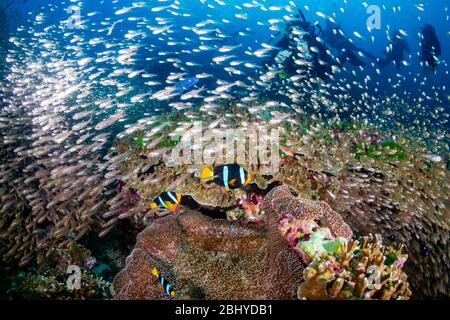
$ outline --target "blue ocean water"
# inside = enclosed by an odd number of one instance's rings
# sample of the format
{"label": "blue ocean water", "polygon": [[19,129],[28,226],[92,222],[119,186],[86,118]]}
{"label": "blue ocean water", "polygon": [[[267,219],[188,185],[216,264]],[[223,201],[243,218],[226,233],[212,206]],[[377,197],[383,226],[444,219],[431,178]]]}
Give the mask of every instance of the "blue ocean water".
{"label": "blue ocean water", "polygon": [[[310,88],[326,94],[330,100],[341,104],[340,92],[359,103],[365,99],[372,100],[370,113],[350,106],[338,114],[342,118],[353,116],[369,117],[374,122],[387,111],[407,105],[415,110],[412,115],[399,111],[393,113],[392,120],[414,124],[426,121],[428,130],[447,130],[449,103],[448,85],[450,77],[448,69],[449,49],[449,11],[447,1],[382,1],[376,2],[335,0],[331,1],[233,1],[212,0],[178,1],[79,1],[4,1],[3,6],[7,19],[9,36],[27,39],[32,43],[40,40],[27,29],[36,23],[36,16],[42,14],[43,20],[36,27],[61,46],[53,53],[60,59],[76,61],[88,57],[95,58],[135,46],[136,50],[126,72],[138,72],[131,78],[125,73],[113,78],[120,79],[119,86],[133,88],[119,101],[125,104],[126,118],[110,127],[114,136],[148,115],[171,110],[171,102],[179,101],[179,97],[172,99],[149,99],[153,93],[200,74],[209,75],[199,81],[194,88],[204,88],[209,93],[224,82],[242,81],[246,87],[234,87],[231,95],[238,100],[251,92],[262,98],[291,103],[285,94],[275,94],[275,90],[268,90],[258,85],[258,79],[266,70],[267,57],[257,57],[254,53],[268,44],[275,46],[285,31],[286,22],[302,11],[307,21],[315,25],[315,30],[324,30],[328,20],[334,21],[357,48],[382,59],[394,31],[400,29],[411,50],[406,52],[400,68],[396,69],[392,63],[383,68],[367,57],[363,57],[364,66],[355,66],[345,62],[340,72],[334,74],[332,81],[328,79],[322,92],[314,85]],[[442,48],[438,66],[431,72],[424,67],[420,55],[420,28],[427,23],[433,24]],[[84,81],[101,68],[104,73],[96,80],[108,78],[123,65],[111,60],[88,64],[94,67],[85,74]],[[114,89],[106,85],[98,85],[98,81],[92,81],[92,99],[101,99],[114,93]],[[373,12],[367,12],[370,5],[379,8],[378,26],[372,29],[367,28]],[[117,109],[113,107],[96,112],[96,120],[100,121],[114,114]],[[335,59],[341,54],[325,42],[325,46]],[[230,60],[218,63],[213,58],[231,54]],[[67,27],[74,16],[81,23],[73,28]],[[238,73],[231,73],[226,64],[234,62]],[[307,101],[301,104],[309,112],[316,113]],[[231,47],[231,52],[222,53],[218,50],[225,46]],[[199,105],[200,99],[188,99],[188,104]],[[9,69],[14,63],[3,63],[1,67]],[[146,73],[154,74],[151,79],[141,77]],[[149,86],[145,83],[150,80],[160,85]],[[175,74],[174,79],[166,83],[171,74]],[[329,118],[331,112],[319,113]],[[430,113],[440,121],[430,120]],[[80,46],[70,46],[80,40]],[[381,124],[389,127],[388,121]]]}
{"label": "blue ocean water", "polygon": [[[356,74],[352,80],[361,81],[366,75],[370,75],[374,84],[389,94],[406,90],[416,86],[439,94],[443,101],[448,100],[443,90],[432,90],[448,83],[449,77],[447,65],[450,50],[448,39],[449,35],[448,4],[445,0],[427,1],[376,1],[370,2],[357,0],[353,1],[336,0],[324,1],[305,0],[292,2],[304,11],[307,20],[324,26],[325,19],[317,15],[317,11],[333,18],[359,47],[381,57],[388,41],[387,37],[392,30],[401,29],[407,33],[407,39],[412,52],[407,58],[409,66],[401,71],[400,75],[405,76],[401,86],[394,89],[391,84],[395,82],[397,72],[392,66],[384,69],[381,74],[376,74],[372,68],[366,68],[362,73],[355,67]],[[207,19],[226,19],[231,22],[225,27],[231,38],[222,42],[233,44],[238,43],[243,46],[232,53],[246,60],[253,60],[244,54],[248,47],[257,47],[259,43],[268,41],[275,32],[268,30],[267,21],[271,19],[281,19],[287,14],[285,10],[263,11],[257,7],[248,8],[242,4],[246,1],[188,1],[180,0],[180,10],[190,16],[174,16],[166,11],[152,12],[148,9],[152,6],[170,5],[173,1],[144,1],[148,6],[134,10],[130,16],[145,17],[151,20],[155,18],[170,18],[177,32],[172,36],[174,41],[188,39],[192,42],[183,47],[184,51],[194,48],[199,44],[192,36],[192,32],[181,29],[183,25],[194,24]],[[59,23],[69,15],[66,11],[68,7],[78,3],[67,1],[35,1],[27,0],[15,1],[1,0],[8,13],[9,31],[14,32],[15,28],[33,17],[37,12],[45,12],[47,19],[45,24]],[[442,54],[440,58],[443,62],[433,75],[426,78],[423,84],[414,76],[423,74],[418,55],[420,49],[417,32],[424,23],[431,23],[435,28],[442,45]],[[106,0],[93,2],[81,1],[81,18],[86,20],[88,12],[99,12],[88,20],[92,25],[105,19],[113,22],[124,16],[115,16],[114,12],[123,7],[131,6],[134,1],[113,1]],[[204,63],[205,58],[214,54],[206,52],[199,54],[190,53],[182,56],[182,60],[200,63],[201,67],[191,70],[222,72],[226,75],[222,68],[213,68],[212,63]],[[370,15],[365,5],[376,5],[380,7],[381,19],[381,28],[368,31],[366,24]],[[135,21],[126,21],[116,26],[111,39],[119,39],[125,35],[128,30],[136,26]],[[156,36],[146,38],[144,44],[148,46],[153,44],[158,46],[157,51],[173,51],[174,47],[158,40]],[[286,0],[252,1],[268,7],[273,6],[282,7],[290,3]],[[161,66],[154,62],[138,62],[138,67],[144,67],[148,70],[156,69],[162,74]],[[241,37],[235,33],[250,27],[250,36]],[[94,37],[96,33],[95,27],[90,30],[83,30],[86,35]],[[247,15],[246,19],[237,19],[234,15],[238,13],[243,13]],[[142,49],[142,58],[154,55]],[[355,37],[354,32],[358,32],[363,38]],[[260,26],[257,22],[263,22],[265,26]],[[210,8],[206,4],[211,4],[215,8]],[[423,9],[417,9],[420,4]],[[392,79],[391,83],[385,80]]]}
{"label": "blue ocean water", "polygon": [[[449,46],[449,14],[447,1],[382,1],[376,2],[335,0],[331,1],[236,1],[206,0],[184,1],[87,1],[3,1],[3,11],[7,13],[8,36],[26,39],[32,44],[39,40],[28,28],[36,23],[36,16],[42,14],[43,18],[36,29],[44,30],[53,41],[61,45],[53,54],[61,59],[76,61],[85,57],[97,58],[110,52],[109,48],[115,52],[136,46],[136,50],[131,63],[125,65],[128,73],[135,71],[139,73],[132,77],[122,74],[114,78],[121,79],[120,85],[134,89],[124,95],[126,119],[113,125],[113,136],[124,129],[126,124],[132,124],[150,114],[172,110],[169,103],[178,99],[162,101],[148,98],[155,92],[168,86],[167,79],[171,74],[175,74],[172,84],[200,74],[210,75],[198,82],[195,88],[213,90],[219,86],[218,80],[225,82],[242,81],[246,88],[234,88],[231,95],[238,99],[251,92],[267,99],[274,99],[290,104],[285,95],[277,95],[258,86],[258,79],[265,71],[266,58],[257,57],[254,52],[266,44],[274,46],[283,34],[286,22],[301,10],[308,21],[315,25],[315,30],[325,29],[326,23],[330,19],[338,24],[348,38],[357,48],[382,59],[394,29],[401,31],[410,48],[410,52],[405,54],[404,64],[397,70],[392,63],[381,69],[373,60],[363,57],[364,66],[353,66],[348,63],[344,64],[341,72],[334,74],[332,81],[325,81],[326,92],[329,97],[339,96],[339,91],[344,90],[346,95],[358,102],[369,98],[376,102],[370,116],[364,110],[358,110],[357,114],[372,117],[372,122],[384,111],[390,98],[397,101],[390,109],[400,105],[408,105],[417,110],[412,117],[396,111],[392,117],[401,122],[421,122],[429,119],[428,113],[432,113],[443,121],[427,121],[431,131],[436,126],[442,129],[449,124],[445,119],[449,106],[448,82],[450,77],[448,72]],[[434,26],[442,47],[442,52],[439,58],[440,63],[433,72],[426,71],[420,58],[420,29],[427,22]],[[96,63],[90,62],[94,67],[85,74],[84,81],[101,68],[105,73],[98,79],[107,78],[115,71],[121,68],[121,64],[112,60]],[[113,93],[114,89],[94,81],[91,87],[93,99],[100,99]],[[370,31],[367,24],[372,14],[367,8],[373,5],[379,9],[378,26]],[[108,108],[96,114],[98,122],[115,113],[117,108]],[[232,74],[226,67],[232,59],[239,70],[237,74]],[[221,63],[214,62],[214,57],[232,55],[231,59]],[[354,115],[354,111],[351,106],[339,115],[344,118]],[[340,54],[325,42],[326,47],[335,59]],[[73,28],[67,26],[74,16],[81,23]],[[231,52],[222,53],[218,50],[224,46],[233,47]],[[149,80],[154,81],[160,85],[150,87],[145,83]],[[145,72],[155,75],[150,79],[141,77]],[[1,67],[9,69],[14,63],[3,63]],[[200,100],[192,98],[189,103],[199,104]],[[132,99],[137,95],[144,95],[137,101]],[[197,34],[192,28],[198,28],[202,33]],[[72,46],[80,39],[79,47]],[[302,107],[309,108],[309,104],[304,102]],[[203,45],[208,46],[205,50],[198,49]],[[154,30],[170,26],[167,30]]]}

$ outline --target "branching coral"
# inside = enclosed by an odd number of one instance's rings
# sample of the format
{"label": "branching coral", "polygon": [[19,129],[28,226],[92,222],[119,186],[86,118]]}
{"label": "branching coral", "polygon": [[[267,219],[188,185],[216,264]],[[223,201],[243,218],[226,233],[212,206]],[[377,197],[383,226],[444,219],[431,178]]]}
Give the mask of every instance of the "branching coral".
{"label": "branching coral", "polygon": [[304,282],[299,286],[298,293],[299,298],[316,299],[380,299],[384,300],[393,299],[408,299],[411,294],[406,274],[402,270],[407,257],[400,249],[396,249],[390,246],[386,247],[382,245],[380,237],[370,237],[362,237],[361,243],[352,240],[342,245],[338,252],[329,252],[325,251],[316,255],[313,261],[304,271]]}

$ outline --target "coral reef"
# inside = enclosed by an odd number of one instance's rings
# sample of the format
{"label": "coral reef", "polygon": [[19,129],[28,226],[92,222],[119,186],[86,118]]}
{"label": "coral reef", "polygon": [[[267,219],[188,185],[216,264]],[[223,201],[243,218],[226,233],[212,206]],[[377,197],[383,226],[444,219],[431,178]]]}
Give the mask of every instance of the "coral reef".
{"label": "coral reef", "polygon": [[298,256],[285,246],[288,251],[279,251],[277,246],[272,244],[269,239],[281,237],[277,229],[275,234],[268,236],[266,230],[231,223],[222,219],[213,219],[194,212],[188,212],[175,216],[167,216],[157,220],[138,236],[136,247],[127,259],[127,266],[114,278],[113,287],[116,299],[169,299],[168,295],[162,290],[157,280],[150,273],[153,267],[157,268],[175,289],[175,299],[293,299],[302,277],[303,265]]}
{"label": "coral reef", "polygon": [[227,218],[232,221],[236,221],[237,220],[249,223],[261,224],[264,223],[264,212],[262,211],[262,207],[264,196],[261,194],[248,193],[243,193],[236,197],[237,208],[227,211]]}
{"label": "coral reef", "polygon": [[[261,188],[266,188],[273,183],[281,183],[290,187],[303,198],[324,201],[344,218],[355,234],[361,236],[371,233],[381,235],[384,241],[393,241],[405,244],[405,251],[410,257],[404,269],[411,275],[410,284],[415,297],[431,297],[448,296],[450,270],[446,262],[449,258],[450,228],[450,214],[447,196],[449,192],[448,175],[443,162],[429,160],[427,149],[419,140],[401,135],[396,136],[395,141],[389,138],[389,134],[373,128],[369,128],[363,123],[350,123],[326,127],[318,121],[309,121],[298,131],[292,129],[295,125],[289,124],[291,129],[283,132],[286,136],[281,143],[287,147],[281,148],[283,159],[279,171],[271,176],[263,176],[254,168],[255,183]],[[237,196],[214,186],[200,184],[194,177],[185,180],[177,190],[192,194],[198,202],[227,208]],[[235,219],[243,215],[244,211],[240,207],[228,211],[229,219]],[[180,169],[179,174],[183,174],[186,169]]]}
{"label": "coral reef", "polygon": [[[47,136],[37,137],[24,147],[36,126],[16,110],[11,111],[5,122],[15,125],[10,137],[3,136],[0,154],[5,161],[0,166],[1,183],[0,230],[2,268],[18,263],[25,266],[38,257],[41,263],[54,247],[66,248],[93,230],[104,236],[122,221],[131,221],[135,230],[143,230],[158,215],[149,211],[148,205],[161,193],[168,190],[191,196],[199,205],[214,207],[226,212],[229,220],[267,222],[267,228],[275,230],[281,214],[295,212],[289,207],[311,205],[313,212],[305,212],[307,218],[317,223],[319,229],[328,227],[331,237],[325,229],[313,235],[313,241],[309,242],[315,249],[337,237],[349,238],[353,230],[354,235],[380,234],[385,242],[402,242],[409,257],[404,269],[410,276],[410,284],[415,298],[449,296],[450,270],[448,263],[450,256],[450,214],[448,196],[450,189],[445,161],[433,156],[423,141],[404,132],[398,132],[394,135],[385,130],[369,127],[364,121],[325,123],[320,119],[272,110],[265,116],[234,105],[235,117],[221,117],[221,108],[216,115],[193,111],[183,114],[161,115],[145,119],[127,135],[121,133],[102,161],[92,157],[92,151],[102,148],[107,137],[103,134],[89,145],[68,138],[66,149],[56,148]],[[194,131],[192,122],[197,119],[212,125],[203,129],[233,128],[238,125],[250,127],[253,122],[268,129],[276,125],[269,120],[276,116],[281,135],[280,146],[282,160],[279,171],[269,175],[263,173],[257,163],[246,168],[254,175],[254,184],[237,192],[203,182],[191,174],[192,165],[170,166],[170,149],[177,144],[172,134],[186,135]],[[283,184],[289,187],[304,200],[274,202],[274,209],[262,208],[259,202],[253,204],[252,192],[263,194],[275,184]],[[300,248],[277,234],[273,246],[288,256]],[[69,128],[67,124],[58,129],[62,139]],[[285,195],[278,189],[278,198],[290,197],[287,190]],[[339,216],[343,217],[352,231],[342,223]],[[69,160],[74,153],[80,155],[74,160]],[[300,222],[305,219],[291,216]],[[272,218],[265,216],[272,211]]]}
{"label": "coral reef", "polygon": [[[80,245],[73,244],[67,249],[55,249],[43,264],[39,265],[37,269],[31,272],[25,273],[21,272],[12,286],[9,291],[9,295],[16,298],[25,299],[79,300],[96,299],[107,299],[111,297],[110,284],[97,275],[94,269],[96,262],[95,258],[91,256],[90,251]],[[68,269],[72,265],[77,265],[80,269],[81,275],[80,288],[70,288],[67,284],[69,276]]]}
{"label": "coral reef", "polygon": [[383,246],[380,237],[367,236],[362,238],[361,242],[353,240],[341,245],[339,252],[324,251],[316,255],[312,262],[304,271],[304,281],[299,287],[297,296],[301,299],[378,299],[384,300],[395,299],[409,299],[411,292],[406,275],[402,269],[407,257],[400,249],[396,249],[391,246],[387,247]]}
{"label": "coral reef", "polygon": [[[387,132],[367,126],[364,122],[338,122],[327,126],[319,121],[299,118],[298,123],[282,121],[280,125],[283,137],[280,146],[282,161],[279,171],[270,176],[263,176],[254,165],[251,170],[255,177],[254,181],[261,190],[274,183],[286,184],[303,198],[324,201],[343,217],[356,235],[380,234],[384,241],[395,241],[405,244],[405,251],[410,257],[404,269],[411,275],[410,284],[415,297],[436,297],[449,295],[450,266],[448,268],[450,237],[450,215],[448,197],[450,190],[445,162],[430,160],[428,149],[420,140],[400,133],[393,137]],[[214,185],[203,184],[194,177],[190,176],[176,186],[175,190],[183,194],[189,194],[200,204],[228,209],[228,217],[232,220],[245,216],[245,209],[232,207],[240,196]],[[152,153],[145,147],[130,157],[136,164],[124,163],[125,175],[129,177],[127,184],[143,194],[151,192],[149,199],[163,191],[188,170],[189,166],[168,168],[163,165],[152,175],[135,179],[129,174],[138,168],[144,168],[149,160],[140,160],[140,152]],[[241,111],[243,119],[251,121],[253,116]],[[158,181],[151,184],[141,184],[141,181]],[[181,123],[179,127],[189,128],[189,125]],[[234,125],[224,120],[223,124],[229,126]]]}
{"label": "coral reef", "polygon": [[279,218],[284,214],[289,214],[301,221],[312,221],[317,222],[320,227],[328,227],[333,237],[342,237],[348,239],[352,238],[352,231],[339,214],[331,209],[329,205],[324,201],[318,202],[297,197],[295,197],[289,187],[285,186],[279,186],[270,191],[265,197],[263,209],[267,214],[269,226],[272,228],[278,228]]}
{"label": "coral reef", "polygon": [[[300,136],[287,135],[285,143],[291,149],[283,160],[280,170],[268,183],[279,182],[290,187],[302,197],[326,201],[333,209],[340,213],[356,235],[380,234],[385,242],[397,242],[405,245],[404,250],[410,257],[405,266],[405,270],[410,276],[410,284],[415,298],[450,296],[450,267],[448,263],[450,256],[450,213],[448,196],[450,189],[448,170],[443,156],[433,156],[423,141],[406,132],[392,136],[389,132],[367,127],[364,123],[353,122],[327,127],[323,124],[311,122]],[[448,150],[448,146],[442,145],[435,141],[437,150]]]}
{"label": "coral reef", "polygon": [[[176,290],[175,298],[180,299],[196,298],[191,288],[202,291],[202,297],[209,299],[233,299],[292,298],[292,286],[301,282],[301,274],[305,264],[285,240],[278,224],[279,219],[287,210],[298,219],[315,221],[329,227],[333,236],[351,237],[352,232],[339,215],[330,209],[325,203],[306,200],[294,197],[288,187],[280,186],[269,192],[262,204],[268,227],[253,228],[220,219],[213,219],[194,212],[182,213],[176,216],[167,216],[157,220],[139,235],[136,246],[127,260],[127,267],[116,276],[113,285],[116,299],[160,299],[169,298],[159,286],[157,280],[149,276],[151,268],[156,267]],[[238,198],[241,206],[246,204],[261,205],[261,196],[249,195]],[[256,207],[246,208],[252,212]]]}
{"label": "coral reef", "polygon": [[[117,297],[165,297],[147,267],[154,264],[177,290],[176,298],[289,298],[294,296],[305,266],[311,263],[307,279],[316,284],[315,264],[338,259],[344,244],[352,237],[378,233],[385,244],[402,243],[408,258],[398,276],[390,275],[386,285],[405,280],[401,272],[408,273],[413,298],[450,298],[450,237],[449,122],[447,85],[425,84],[417,76],[418,96],[402,84],[411,77],[393,77],[384,90],[376,77],[356,76],[358,69],[327,72],[327,79],[320,79],[309,70],[320,61],[310,61],[306,51],[293,60],[303,69],[295,77],[270,67],[261,73],[256,61],[241,62],[237,52],[267,57],[278,48],[266,46],[256,51],[233,45],[195,47],[194,39],[230,38],[225,23],[215,28],[215,17],[199,18],[176,5],[153,10],[179,16],[173,21],[157,21],[154,29],[147,17],[136,17],[135,12],[149,13],[144,2],[135,2],[131,7],[119,9],[113,0],[114,16],[123,15],[123,24],[111,15],[111,3],[105,0],[84,28],[78,18],[76,28],[67,28],[72,19],[53,19],[63,7],[51,1],[1,0],[0,11],[0,271],[30,270],[18,283],[18,293],[46,298],[72,296],[61,288],[65,263],[83,264],[86,285],[76,298],[104,297],[101,281],[90,272],[111,276],[119,269],[126,268],[116,278]],[[206,163],[213,166],[232,162],[245,167],[240,181],[222,171],[222,177],[245,187],[231,191],[195,176],[193,168]],[[76,243],[111,243],[117,246],[104,253],[110,261],[94,267],[90,254],[83,259],[72,256]],[[155,197],[169,190],[183,195],[180,212],[148,207]],[[369,298],[407,297],[409,293],[402,285],[367,294]],[[345,277],[357,286],[351,297],[364,297],[364,280]],[[402,254],[379,247],[384,257],[371,251],[378,261]],[[128,236],[124,244],[108,236],[121,228]],[[142,232],[127,264],[123,257],[131,252],[137,232]],[[226,219],[215,220],[187,211],[194,208],[203,214]],[[287,21],[295,3],[282,7]],[[249,29],[234,34],[244,39],[253,36]],[[332,296],[339,296],[341,280],[336,280]],[[234,51],[221,57],[208,57],[216,51]],[[181,55],[188,51],[199,58],[188,61]],[[192,90],[182,83],[195,76]],[[186,38],[183,34],[194,24],[196,29]],[[213,62],[201,72],[199,62]],[[87,6],[87,1],[77,0],[79,8]],[[229,131],[239,131],[242,135],[231,137]],[[269,19],[270,31],[278,28]],[[126,281],[137,285],[135,293]],[[349,252],[355,262],[361,257]]]}

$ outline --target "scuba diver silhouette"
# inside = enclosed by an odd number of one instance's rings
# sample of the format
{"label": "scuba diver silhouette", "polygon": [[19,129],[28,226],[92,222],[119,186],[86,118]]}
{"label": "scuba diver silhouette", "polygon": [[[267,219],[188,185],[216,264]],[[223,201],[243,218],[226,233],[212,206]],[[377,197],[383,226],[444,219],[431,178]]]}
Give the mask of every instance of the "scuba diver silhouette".
{"label": "scuba diver silhouette", "polygon": [[[284,66],[284,72],[290,75],[295,74],[297,70],[302,67],[295,63],[294,54],[291,52],[298,51],[297,46],[298,37],[292,34],[294,29],[301,29],[304,33],[301,41],[308,47],[311,60],[311,75],[325,80],[332,71],[333,59],[326,46],[317,39],[317,38],[322,32],[320,25],[316,25],[307,21],[302,11],[299,9],[297,14],[293,20],[287,23],[283,37],[274,45],[281,50],[274,53],[265,63],[275,60],[280,57]],[[276,37],[281,31],[274,36]],[[314,47],[316,49],[309,50]]]}
{"label": "scuba diver silhouette", "polygon": [[425,66],[429,68],[433,71],[439,63],[438,57],[441,53],[441,47],[440,42],[436,34],[435,28],[430,24],[426,23],[421,29],[421,59],[425,62]]}
{"label": "scuba diver silhouette", "polygon": [[[312,63],[314,67],[312,70],[312,75],[320,78],[324,81],[327,77],[327,76],[332,74],[332,65],[335,64],[332,57],[329,53],[329,51],[325,44],[324,44],[317,39],[321,34],[322,30],[319,24],[314,24],[307,21],[302,11],[299,9],[298,11],[300,19],[297,21],[297,25],[302,29],[307,32],[303,37],[303,39],[307,44],[310,49],[310,52],[312,56]],[[311,48],[315,48],[318,50],[311,50]]]}
{"label": "scuba diver silhouette", "polygon": [[378,64],[382,69],[391,63],[395,63],[394,64],[397,70],[400,70],[401,64],[404,59],[404,51],[410,53],[409,43],[403,38],[399,30],[395,30],[392,35],[389,43],[386,49],[385,57],[379,60]]}
{"label": "scuba diver silhouette", "polygon": [[327,44],[333,48],[335,48],[340,54],[337,59],[339,63],[338,65],[341,66],[347,61],[354,66],[363,66],[367,64],[357,56],[357,52],[361,53],[367,57],[375,61],[376,57],[370,53],[358,47],[350,41],[349,37],[345,33],[342,29],[341,26],[328,20],[326,22],[326,27],[323,33],[323,37]]}

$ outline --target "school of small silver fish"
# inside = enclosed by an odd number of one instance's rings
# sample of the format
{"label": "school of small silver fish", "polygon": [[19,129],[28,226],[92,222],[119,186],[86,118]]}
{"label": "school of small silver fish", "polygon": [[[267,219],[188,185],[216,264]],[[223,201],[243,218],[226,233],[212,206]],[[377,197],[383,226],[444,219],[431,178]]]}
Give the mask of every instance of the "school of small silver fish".
{"label": "school of small silver fish", "polygon": [[[24,266],[34,260],[36,248],[48,253],[55,247],[64,247],[94,230],[102,236],[112,229],[119,218],[131,217],[133,212],[120,211],[126,201],[116,190],[116,183],[149,168],[139,167],[125,173],[119,168],[127,156],[115,149],[115,142],[133,137],[138,132],[145,132],[144,141],[148,149],[153,149],[148,159],[155,159],[164,154],[168,148],[156,148],[170,123],[160,122],[162,113],[178,113],[184,118],[174,125],[174,132],[180,135],[189,131],[191,122],[197,119],[208,119],[208,129],[220,130],[228,127],[231,118],[237,126],[251,126],[244,118],[233,112],[232,104],[259,114],[266,113],[271,117],[258,125],[274,126],[287,119],[294,128],[301,129],[297,116],[309,115],[313,120],[326,119],[338,120],[346,114],[359,121],[366,121],[381,128],[399,129],[403,133],[420,132],[419,137],[430,140],[430,150],[422,156],[432,162],[445,161],[448,150],[434,148],[435,143],[441,147],[450,141],[448,104],[450,99],[447,84],[436,84],[430,91],[427,85],[433,76],[410,72],[407,66],[417,59],[412,52],[406,56],[401,70],[393,77],[386,78],[374,62],[363,67],[333,66],[326,80],[314,75],[311,55],[319,49],[308,46],[302,30],[293,30],[297,40],[297,52],[292,52],[300,71],[283,79],[275,66],[264,67],[265,60],[279,49],[272,42],[301,7],[312,23],[335,22],[347,9],[349,1],[343,0],[332,14],[316,11],[295,1],[287,1],[282,5],[276,5],[276,1],[245,0],[238,4],[224,0],[198,0],[195,4],[180,0],[123,1],[119,0],[103,0],[96,2],[96,11],[91,11],[88,0],[71,0],[62,5],[49,4],[27,16],[28,21],[10,35],[5,61],[5,80],[0,85],[0,196],[0,254],[2,263]],[[69,5],[79,7],[82,19],[69,29],[70,17],[64,10]],[[371,34],[360,30],[349,32],[352,41],[365,41],[369,46]],[[411,4],[409,9],[416,11],[418,22],[426,7],[422,4]],[[255,34],[268,34],[267,42],[253,40]],[[405,7],[383,5],[383,10],[400,11]],[[448,7],[443,5],[443,20],[449,21]],[[444,60],[440,66],[448,77],[448,65]],[[145,184],[159,184],[158,179],[151,178]],[[388,84],[391,90],[384,92],[379,87]],[[414,86],[404,85],[412,79]],[[276,95],[270,96],[266,93],[271,90]]]}

